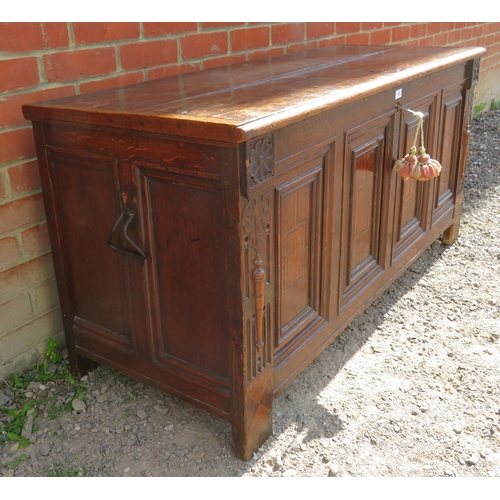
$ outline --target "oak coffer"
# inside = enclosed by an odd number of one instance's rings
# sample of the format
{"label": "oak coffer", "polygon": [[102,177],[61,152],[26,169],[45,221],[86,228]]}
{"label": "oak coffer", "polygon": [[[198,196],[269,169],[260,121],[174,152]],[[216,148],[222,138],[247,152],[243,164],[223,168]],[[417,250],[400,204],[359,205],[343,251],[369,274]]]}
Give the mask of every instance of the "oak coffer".
{"label": "oak coffer", "polygon": [[[473,94],[483,48],[453,48],[340,45],[325,49],[264,59],[24,106],[24,116],[32,120],[69,357],[75,374],[84,374],[91,361],[105,364],[231,422],[236,456],[247,460],[271,432],[273,398],[440,235],[448,245],[458,236]],[[429,181],[404,180],[392,169],[395,161],[409,151],[419,120],[411,111],[422,113],[427,151],[443,165],[439,176]]]}

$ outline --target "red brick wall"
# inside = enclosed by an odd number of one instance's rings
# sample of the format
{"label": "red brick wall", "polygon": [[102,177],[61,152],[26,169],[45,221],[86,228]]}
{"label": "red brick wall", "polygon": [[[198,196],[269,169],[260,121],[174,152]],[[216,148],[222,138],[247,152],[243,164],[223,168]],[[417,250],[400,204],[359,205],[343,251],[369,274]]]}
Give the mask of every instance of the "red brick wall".
{"label": "red brick wall", "polygon": [[311,50],[334,44],[376,44],[485,46],[489,53],[483,58],[476,98],[477,103],[500,99],[500,23],[472,23],[460,22],[409,23],[359,22],[329,23],[199,23],[193,22],[171,23],[0,23],[0,378],[6,378],[11,371],[20,371],[43,353],[44,341],[48,336],[61,337],[61,324],[31,127],[21,114],[21,104],[91,91],[242,61],[298,51]]}

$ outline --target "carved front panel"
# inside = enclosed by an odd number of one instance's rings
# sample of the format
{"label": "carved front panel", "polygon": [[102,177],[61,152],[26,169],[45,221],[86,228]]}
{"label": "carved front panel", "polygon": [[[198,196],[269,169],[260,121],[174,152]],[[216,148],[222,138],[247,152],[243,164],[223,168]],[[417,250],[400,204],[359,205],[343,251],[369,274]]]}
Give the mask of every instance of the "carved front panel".
{"label": "carved front panel", "polygon": [[[418,181],[411,179],[405,181],[400,176],[396,176],[396,186],[395,213],[393,235],[393,248],[392,261],[396,260],[409,246],[421,236],[425,234],[428,224],[427,220],[428,216],[427,204],[430,183]],[[406,105],[409,109],[423,113],[424,124],[424,141],[427,152],[432,155],[435,147],[436,121],[437,115],[436,111],[438,95],[434,94]],[[418,123],[418,118],[408,111],[403,111],[400,129],[400,135],[401,139],[398,157],[401,158],[408,153],[413,143]],[[420,135],[416,146],[420,146]]]}
{"label": "carved front panel", "polygon": [[321,264],[322,260],[323,216],[324,205],[323,186],[325,155],[312,159],[297,167],[287,180],[277,187],[276,191],[278,251],[278,331],[277,346],[281,347],[306,330],[313,323],[322,317],[321,295],[322,273]]}
{"label": "carved front panel", "polygon": [[392,114],[346,132],[345,141],[343,219],[340,286],[340,305],[341,309],[357,294],[383,271],[384,255],[381,245],[384,243],[383,234],[386,230],[382,216],[385,199],[383,195],[384,171],[389,170],[388,137],[392,136],[393,117]]}
{"label": "carved front panel", "polygon": [[463,114],[463,93],[462,84],[447,88],[443,92],[443,98],[439,160],[442,166],[441,174],[434,181],[434,200],[433,225],[440,223],[444,224],[453,217],[453,212],[456,190],[456,175],[460,152],[459,148]]}

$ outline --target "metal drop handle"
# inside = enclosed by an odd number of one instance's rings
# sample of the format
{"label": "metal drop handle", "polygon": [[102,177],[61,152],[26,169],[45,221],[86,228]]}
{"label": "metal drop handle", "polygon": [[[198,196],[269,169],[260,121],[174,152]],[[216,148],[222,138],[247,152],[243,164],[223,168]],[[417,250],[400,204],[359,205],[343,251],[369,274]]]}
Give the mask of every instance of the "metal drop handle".
{"label": "metal drop handle", "polygon": [[[128,227],[135,215],[133,211],[129,209],[125,209],[121,214],[112,229],[109,237],[107,243],[109,247],[116,251],[130,256],[138,259],[143,260],[147,259],[147,255],[145,253],[128,235]],[[123,227],[123,233],[126,240],[138,253],[132,251],[115,246],[112,242],[113,237],[120,223],[124,217],[128,217]]]}

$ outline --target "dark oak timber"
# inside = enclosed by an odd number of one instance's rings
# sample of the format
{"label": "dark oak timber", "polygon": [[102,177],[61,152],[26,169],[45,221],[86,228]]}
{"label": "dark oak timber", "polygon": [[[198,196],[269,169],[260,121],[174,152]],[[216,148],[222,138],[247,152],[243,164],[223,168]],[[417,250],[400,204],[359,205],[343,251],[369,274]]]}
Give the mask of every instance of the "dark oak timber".
{"label": "dark oak timber", "polygon": [[[26,118],[32,119],[68,351],[73,371],[81,376],[94,362],[103,363],[231,422],[235,454],[246,461],[272,432],[272,399],[439,236],[450,245],[458,235],[474,87],[484,49],[342,45],[326,49],[280,56],[22,107]],[[393,163],[408,152],[418,123],[413,114],[396,106],[423,112],[426,150],[444,166],[440,176],[428,182],[404,181],[393,172]]]}

